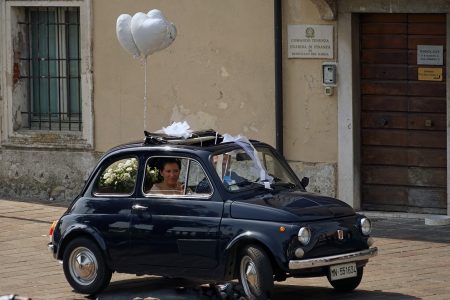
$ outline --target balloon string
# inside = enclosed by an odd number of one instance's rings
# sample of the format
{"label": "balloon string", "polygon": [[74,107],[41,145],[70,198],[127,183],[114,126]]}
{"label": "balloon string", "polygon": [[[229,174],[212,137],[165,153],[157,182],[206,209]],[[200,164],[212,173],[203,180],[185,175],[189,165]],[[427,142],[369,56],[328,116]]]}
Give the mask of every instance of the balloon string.
{"label": "balloon string", "polygon": [[148,104],[147,103],[147,57],[145,57],[144,62],[144,69],[145,67],[144,76],[144,131],[146,131],[147,127],[147,108]]}

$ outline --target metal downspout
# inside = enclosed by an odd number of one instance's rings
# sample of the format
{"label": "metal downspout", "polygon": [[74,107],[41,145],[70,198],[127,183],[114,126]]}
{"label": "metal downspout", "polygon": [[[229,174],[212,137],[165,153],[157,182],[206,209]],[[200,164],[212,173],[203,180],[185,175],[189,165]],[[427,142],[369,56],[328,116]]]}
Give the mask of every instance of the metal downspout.
{"label": "metal downspout", "polygon": [[276,148],[278,152],[282,155],[284,155],[283,140],[283,95],[282,52],[282,0],[274,0],[274,37],[275,59],[275,115],[276,137]]}

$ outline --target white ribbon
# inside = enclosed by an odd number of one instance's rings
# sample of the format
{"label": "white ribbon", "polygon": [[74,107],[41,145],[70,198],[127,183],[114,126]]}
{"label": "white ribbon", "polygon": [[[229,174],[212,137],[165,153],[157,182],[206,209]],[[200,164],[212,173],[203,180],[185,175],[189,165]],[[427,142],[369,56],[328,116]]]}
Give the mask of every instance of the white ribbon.
{"label": "white ribbon", "polygon": [[[239,145],[252,160],[256,164],[255,168],[257,173],[259,173],[259,182],[264,183],[265,188],[270,188],[270,185],[273,181],[273,177],[270,176],[267,171],[263,166],[258,156],[258,153],[249,140],[245,137],[239,135],[237,136],[232,136],[228,134],[223,135],[224,138],[222,143],[230,142],[234,142]],[[269,183],[268,185],[265,183]]]}

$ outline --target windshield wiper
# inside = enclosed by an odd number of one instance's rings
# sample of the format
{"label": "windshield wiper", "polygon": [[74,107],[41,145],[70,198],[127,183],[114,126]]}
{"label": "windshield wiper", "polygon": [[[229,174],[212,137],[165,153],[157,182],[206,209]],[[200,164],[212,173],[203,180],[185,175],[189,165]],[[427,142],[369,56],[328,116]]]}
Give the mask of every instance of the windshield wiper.
{"label": "windshield wiper", "polygon": [[292,189],[297,187],[298,186],[290,182],[273,182],[271,185],[271,187],[275,187],[274,188],[278,187],[282,187]]}
{"label": "windshield wiper", "polygon": [[231,190],[233,190],[232,186],[233,187],[237,187],[241,188],[245,187],[252,186],[256,188],[265,188],[264,183],[257,181],[249,181],[245,180],[245,181],[236,182],[231,184],[228,184],[227,187]]}

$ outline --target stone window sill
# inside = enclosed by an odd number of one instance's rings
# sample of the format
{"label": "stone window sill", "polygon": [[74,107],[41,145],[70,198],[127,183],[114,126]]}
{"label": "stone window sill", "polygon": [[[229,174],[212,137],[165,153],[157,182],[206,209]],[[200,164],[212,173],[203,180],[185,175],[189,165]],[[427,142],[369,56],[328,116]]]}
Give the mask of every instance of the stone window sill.
{"label": "stone window sill", "polygon": [[81,132],[56,132],[44,131],[46,132],[38,131],[25,131],[21,130],[13,133],[6,141],[2,141],[1,146],[7,148],[29,148],[52,149],[88,150],[93,150],[93,145],[88,144],[86,140],[82,138]]}

